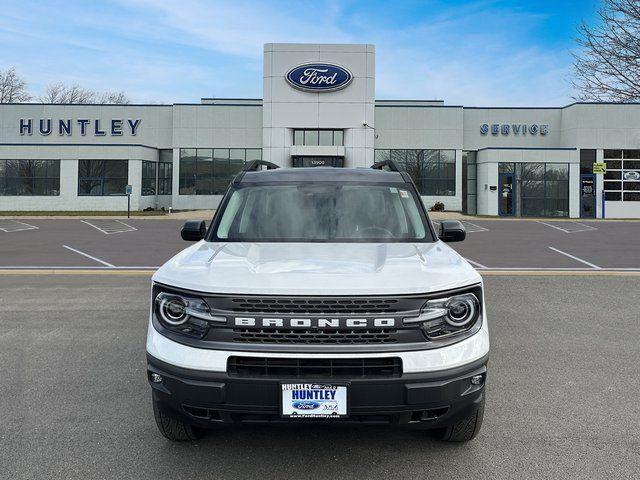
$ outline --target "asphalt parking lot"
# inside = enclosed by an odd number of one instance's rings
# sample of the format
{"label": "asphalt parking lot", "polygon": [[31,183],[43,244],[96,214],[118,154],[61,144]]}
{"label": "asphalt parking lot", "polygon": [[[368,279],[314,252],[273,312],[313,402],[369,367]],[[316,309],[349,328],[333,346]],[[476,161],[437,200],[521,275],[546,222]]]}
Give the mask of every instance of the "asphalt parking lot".
{"label": "asphalt parking lot", "polygon": [[0,274],[0,477],[10,479],[53,478],[154,478],[264,478],[346,479],[361,478],[559,478],[635,478],[640,468],[640,442],[637,362],[640,357],[638,309],[633,305],[640,287],[640,277],[613,272],[609,275],[537,276],[486,275],[485,279],[492,341],[485,422],[479,437],[466,445],[444,444],[430,440],[423,432],[364,426],[222,427],[194,444],[172,444],[158,434],[153,418],[145,374],[145,334],[149,297],[149,273],[104,271],[93,274]]}
{"label": "asphalt parking lot", "polygon": [[[466,241],[452,245],[479,270],[575,270],[640,270],[640,250],[637,240],[640,236],[640,221],[514,220],[497,220],[475,219],[463,221],[468,233]],[[179,234],[183,221],[166,219],[0,219],[0,268],[142,268],[155,269],[188,244],[181,239]]]}
{"label": "asphalt parking lot", "polygon": [[318,426],[221,428],[195,444],[171,444],[158,434],[152,415],[145,373],[145,336],[150,273],[187,244],[180,239],[181,220],[161,219],[0,219],[0,393],[0,478],[297,478],[564,478],[633,478],[640,469],[640,441],[637,361],[640,356],[640,319],[635,303],[640,286],[640,221],[606,221],[464,220],[468,240],[452,245],[484,275],[492,341],[486,420],[479,438],[466,445],[443,444],[430,440],[423,432],[376,427]]}

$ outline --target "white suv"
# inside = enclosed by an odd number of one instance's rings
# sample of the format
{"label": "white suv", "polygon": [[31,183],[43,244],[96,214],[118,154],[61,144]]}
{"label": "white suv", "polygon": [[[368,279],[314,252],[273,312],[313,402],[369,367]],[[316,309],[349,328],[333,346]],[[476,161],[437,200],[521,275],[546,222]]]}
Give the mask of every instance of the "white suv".
{"label": "white suv", "polygon": [[489,339],[481,276],[457,253],[443,242],[464,240],[465,230],[459,221],[443,221],[437,235],[411,179],[392,162],[377,163],[371,169],[319,168],[278,169],[275,164],[256,160],[233,180],[208,230],[203,222],[186,222],[181,237],[195,243],[172,258],[154,274],[147,342],[148,378],[152,389],[155,417],[161,433],[171,440],[191,440],[217,423],[270,422],[343,422],[403,424],[432,430],[440,440],[468,441],[478,433],[483,418]]}

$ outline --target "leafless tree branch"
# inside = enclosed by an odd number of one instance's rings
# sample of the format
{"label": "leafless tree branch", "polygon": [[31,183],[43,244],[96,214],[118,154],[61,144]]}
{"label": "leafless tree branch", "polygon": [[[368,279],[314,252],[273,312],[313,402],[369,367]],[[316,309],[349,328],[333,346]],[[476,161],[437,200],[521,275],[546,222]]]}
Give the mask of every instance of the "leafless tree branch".
{"label": "leafless tree branch", "polygon": [[604,4],[597,13],[600,19],[599,25],[592,27],[583,22],[578,28],[579,36],[577,40],[580,50],[574,54],[574,74],[572,82],[578,94],[574,97],[578,100],[640,102],[640,0],[604,0]]}
{"label": "leafless tree branch", "polygon": [[23,78],[17,74],[15,68],[12,67],[6,70],[0,70],[0,103],[19,103],[31,100],[31,96],[26,89],[26,83]]}

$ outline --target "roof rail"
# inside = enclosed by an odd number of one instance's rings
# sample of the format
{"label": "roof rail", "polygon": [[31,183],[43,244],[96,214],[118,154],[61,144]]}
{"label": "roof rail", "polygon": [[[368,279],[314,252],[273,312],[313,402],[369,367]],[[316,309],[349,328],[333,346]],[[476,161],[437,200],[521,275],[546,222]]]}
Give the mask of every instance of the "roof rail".
{"label": "roof rail", "polygon": [[246,172],[259,171],[261,166],[265,166],[269,170],[277,169],[280,167],[273,163],[267,161],[261,160],[254,160],[246,164],[242,171],[237,174],[233,181],[234,184],[237,184],[241,182]]}
{"label": "roof rail", "polygon": [[273,163],[267,161],[261,160],[254,160],[249,163],[243,168],[243,172],[259,171],[261,166],[265,166],[267,170],[277,169],[279,166]]}
{"label": "roof rail", "polygon": [[389,171],[397,172],[401,171],[396,162],[392,160],[388,159],[390,160],[384,160],[373,164],[370,168],[372,169],[383,170],[384,166],[388,167]]}

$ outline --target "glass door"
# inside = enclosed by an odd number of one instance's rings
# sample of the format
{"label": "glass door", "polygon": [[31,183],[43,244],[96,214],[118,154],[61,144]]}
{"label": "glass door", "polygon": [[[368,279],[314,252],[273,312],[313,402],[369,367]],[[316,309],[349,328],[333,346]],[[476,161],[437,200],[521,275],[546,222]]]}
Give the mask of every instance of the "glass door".
{"label": "glass door", "polygon": [[581,188],[580,197],[580,218],[596,218],[595,174],[580,174],[580,181]]}
{"label": "glass door", "polygon": [[515,213],[515,174],[511,173],[500,173],[499,176],[498,194],[499,210],[498,212],[500,216],[513,216]]}

